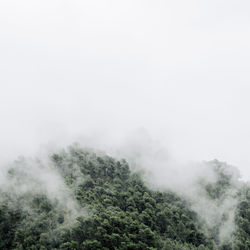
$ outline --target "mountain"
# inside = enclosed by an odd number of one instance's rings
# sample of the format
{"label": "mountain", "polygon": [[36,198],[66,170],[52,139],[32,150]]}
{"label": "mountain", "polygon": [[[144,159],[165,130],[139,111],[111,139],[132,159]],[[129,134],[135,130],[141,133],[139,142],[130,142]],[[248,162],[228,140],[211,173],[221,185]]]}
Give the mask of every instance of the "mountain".
{"label": "mountain", "polygon": [[248,184],[235,179],[228,165],[215,160],[208,163],[217,178],[212,183],[202,179],[198,182],[202,195],[201,200],[205,197],[218,207],[229,202],[234,207],[233,214],[229,211],[224,210],[217,221],[209,224],[194,207],[193,200],[171,190],[156,190],[149,187],[139,173],[131,170],[126,160],[117,160],[103,153],[77,146],[71,146],[64,150],[51,154],[48,160],[19,158],[6,171],[0,187],[0,249],[125,249],[181,249],[196,249],[200,250],[211,249],[232,249],[241,250],[250,249],[250,188]]}

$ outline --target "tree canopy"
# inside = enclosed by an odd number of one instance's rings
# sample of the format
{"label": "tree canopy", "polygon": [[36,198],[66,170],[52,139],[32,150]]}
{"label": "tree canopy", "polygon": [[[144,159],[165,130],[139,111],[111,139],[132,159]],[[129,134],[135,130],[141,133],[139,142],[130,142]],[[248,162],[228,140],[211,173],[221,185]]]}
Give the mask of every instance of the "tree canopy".
{"label": "tree canopy", "polygon": [[[71,145],[68,150],[63,150],[50,156],[52,165],[63,179],[68,188],[72,191],[72,197],[82,209],[71,222],[68,218],[69,211],[61,206],[56,199],[51,199],[48,194],[41,192],[34,193],[32,189],[21,195],[10,195],[11,190],[0,190],[1,197],[0,202],[0,249],[115,249],[181,249],[196,249],[200,250],[211,249],[250,249],[250,187],[246,184],[241,186],[237,193],[238,202],[235,217],[236,228],[229,242],[219,242],[216,236],[216,225],[213,233],[208,234],[198,216],[192,209],[188,201],[171,191],[161,191],[151,190],[144,182],[141,176],[137,173],[132,173],[126,160],[117,160],[107,155]],[[218,162],[216,170],[219,177],[216,183],[204,185],[207,194],[212,199],[220,199],[226,189],[231,186],[230,177]],[[21,174],[13,166],[8,173],[9,181]],[[18,176],[22,182],[23,176]]]}

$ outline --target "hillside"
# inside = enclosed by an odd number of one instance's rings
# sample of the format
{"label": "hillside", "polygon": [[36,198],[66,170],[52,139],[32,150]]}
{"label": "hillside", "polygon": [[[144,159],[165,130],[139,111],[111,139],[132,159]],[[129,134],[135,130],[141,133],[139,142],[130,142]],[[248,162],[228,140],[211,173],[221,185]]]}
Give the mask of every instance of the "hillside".
{"label": "hillside", "polygon": [[200,187],[206,196],[217,204],[228,198],[228,190],[235,189],[234,198],[237,202],[233,218],[235,228],[228,238],[221,240],[219,236],[220,225],[230,219],[228,214],[224,213],[219,221],[215,224],[208,226],[199,214],[193,209],[191,200],[169,190],[152,190],[145,183],[140,174],[130,170],[129,164],[124,160],[117,160],[104,154],[74,146],[51,155],[49,161],[21,158],[11,165],[6,173],[6,177],[0,187],[1,196],[0,203],[0,249],[158,249],[196,249],[200,250],[211,249],[250,249],[250,187],[243,182],[236,186],[232,176],[227,170],[227,165],[218,161],[209,162],[218,179],[212,183],[200,182]]}

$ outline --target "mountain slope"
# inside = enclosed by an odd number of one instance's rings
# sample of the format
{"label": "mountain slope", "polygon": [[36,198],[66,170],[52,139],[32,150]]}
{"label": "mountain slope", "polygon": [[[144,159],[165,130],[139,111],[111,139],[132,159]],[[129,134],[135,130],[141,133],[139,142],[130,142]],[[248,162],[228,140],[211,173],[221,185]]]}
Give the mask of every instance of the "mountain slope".
{"label": "mountain slope", "polygon": [[[0,216],[0,249],[200,249],[250,249],[250,243],[250,211],[249,207],[250,197],[249,185],[242,185],[237,192],[238,203],[235,218],[236,228],[231,236],[232,241],[220,242],[215,233],[219,225],[214,225],[209,232],[203,222],[193,210],[190,201],[170,191],[153,191],[148,188],[138,173],[131,173],[128,163],[124,160],[119,161],[102,153],[98,153],[75,146],[72,146],[50,156],[51,161],[44,163],[38,160],[19,159],[8,171],[6,184],[1,185]],[[215,183],[204,183],[200,185],[210,198],[220,201],[232,184],[232,176],[226,172],[227,167],[218,161],[209,163],[219,177]],[[50,173],[57,174],[60,178],[57,182],[55,177],[51,182],[41,179],[43,170]],[[44,165],[49,164],[49,168]]]}

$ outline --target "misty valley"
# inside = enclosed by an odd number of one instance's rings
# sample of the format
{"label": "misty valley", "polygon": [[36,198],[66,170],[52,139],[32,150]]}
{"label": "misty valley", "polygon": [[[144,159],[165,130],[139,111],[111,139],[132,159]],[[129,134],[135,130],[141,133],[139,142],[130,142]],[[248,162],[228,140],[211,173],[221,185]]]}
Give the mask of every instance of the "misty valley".
{"label": "misty valley", "polygon": [[182,192],[169,188],[157,188],[149,185],[145,178],[146,174],[132,168],[126,159],[117,159],[95,150],[73,145],[66,148],[52,153],[45,159],[20,157],[6,168],[0,179],[0,249],[88,249],[143,249],[190,250],[195,249],[245,250],[250,249],[250,188],[249,183],[241,181],[230,166],[216,160],[205,163],[213,173],[214,177],[210,179],[205,176],[198,176],[191,185],[190,192]]}

